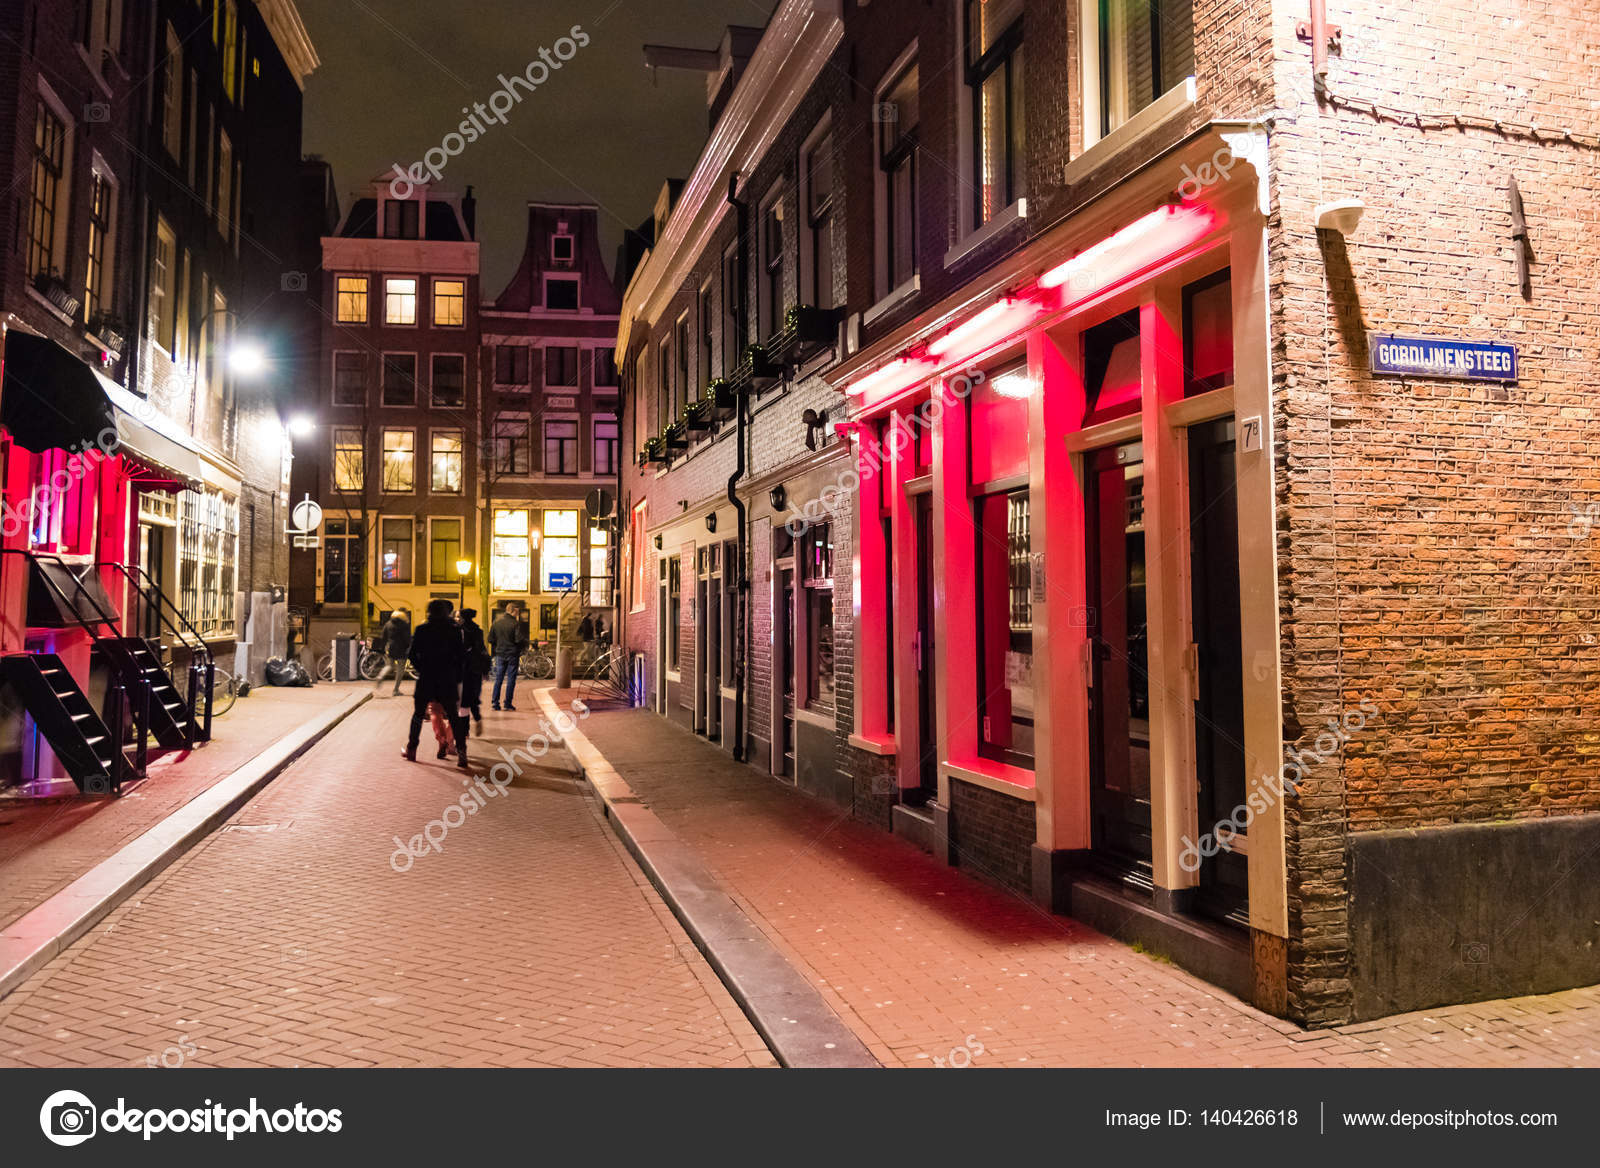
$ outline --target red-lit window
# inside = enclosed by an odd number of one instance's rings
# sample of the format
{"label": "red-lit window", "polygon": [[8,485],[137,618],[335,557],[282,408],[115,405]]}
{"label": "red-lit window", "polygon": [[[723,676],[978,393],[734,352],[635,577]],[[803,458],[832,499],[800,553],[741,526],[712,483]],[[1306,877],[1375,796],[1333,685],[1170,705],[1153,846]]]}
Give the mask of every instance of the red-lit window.
{"label": "red-lit window", "polygon": [[1033,768],[1034,730],[1030,504],[1028,488],[984,495],[974,502],[977,533],[978,677],[981,755],[1017,766]]}
{"label": "red-lit window", "polygon": [[1132,310],[1092,327],[1083,334],[1084,356],[1084,380],[1086,395],[1085,427],[1139,412],[1142,389],[1142,375],[1138,310]]}
{"label": "red-lit window", "polygon": [[34,472],[28,504],[31,511],[30,544],[37,550],[70,555],[88,555],[94,553],[100,459],[96,450],[85,454],[71,454],[55,448],[34,457]]}
{"label": "red-lit window", "polygon": [[1185,397],[1233,384],[1233,362],[1232,303],[1230,272],[1225,269],[1186,286],[1183,292],[1183,336],[1185,379]]}

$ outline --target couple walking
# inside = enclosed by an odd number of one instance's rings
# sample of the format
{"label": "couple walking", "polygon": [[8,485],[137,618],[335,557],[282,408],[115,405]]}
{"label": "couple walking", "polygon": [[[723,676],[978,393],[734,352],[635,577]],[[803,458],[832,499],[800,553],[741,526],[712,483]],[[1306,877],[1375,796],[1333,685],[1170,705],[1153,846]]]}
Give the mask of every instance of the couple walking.
{"label": "couple walking", "polygon": [[458,769],[469,770],[467,747],[469,720],[477,722],[481,734],[481,683],[489,662],[482,628],[475,623],[475,609],[465,609],[455,618],[451,601],[437,598],[428,604],[426,622],[411,635],[406,658],[417,671],[413,711],[404,758],[415,762],[423,722],[433,717],[439,742],[439,759],[447,757],[451,745],[448,734],[453,736]]}

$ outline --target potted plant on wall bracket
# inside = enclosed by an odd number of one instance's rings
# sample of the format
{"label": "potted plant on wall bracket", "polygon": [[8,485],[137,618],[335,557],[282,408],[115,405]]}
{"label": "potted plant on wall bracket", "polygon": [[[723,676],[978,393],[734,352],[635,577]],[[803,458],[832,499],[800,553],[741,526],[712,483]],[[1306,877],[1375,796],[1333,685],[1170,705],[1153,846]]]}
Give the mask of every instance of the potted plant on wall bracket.
{"label": "potted plant on wall bracket", "polygon": [[711,429],[714,421],[712,400],[704,395],[687,403],[684,410],[682,420],[690,433],[702,433]]}
{"label": "potted plant on wall bracket", "polygon": [[819,351],[837,345],[840,309],[823,309],[808,305],[794,305],[787,310],[782,328],[768,343],[767,348],[770,355],[779,360],[802,360]]}
{"label": "potted plant on wall bracket", "polygon": [[641,466],[647,466],[653,463],[666,461],[663,443],[661,437],[652,437],[645,440],[641,449],[638,460]]}
{"label": "potted plant on wall bracket", "polygon": [[664,428],[661,436],[665,450],[668,456],[675,452],[687,451],[688,443],[687,427],[682,420],[669,423]]}
{"label": "potted plant on wall bracket", "polygon": [[120,318],[110,313],[103,312],[96,315],[89,325],[89,332],[100,341],[105,349],[116,356],[121,356],[126,342],[126,326]]}
{"label": "potted plant on wall bracket", "polygon": [[737,411],[738,397],[734,387],[724,378],[715,378],[708,384],[703,394],[703,398],[711,401],[715,418],[720,421],[727,420],[733,417]]}
{"label": "potted plant on wall bracket", "polygon": [[747,371],[748,384],[758,394],[774,385],[782,378],[783,370],[781,363],[772,359],[764,347],[753,343],[745,351],[741,366],[741,372]]}
{"label": "potted plant on wall bracket", "polygon": [[55,307],[70,317],[77,315],[81,303],[72,293],[66,281],[59,272],[54,270],[49,272],[40,271],[34,278],[34,288]]}

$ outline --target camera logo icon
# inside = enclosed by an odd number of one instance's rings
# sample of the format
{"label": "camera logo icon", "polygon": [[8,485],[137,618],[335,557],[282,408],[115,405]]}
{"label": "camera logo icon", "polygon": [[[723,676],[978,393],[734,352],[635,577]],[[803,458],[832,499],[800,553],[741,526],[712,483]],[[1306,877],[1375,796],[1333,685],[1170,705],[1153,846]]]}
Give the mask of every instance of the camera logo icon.
{"label": "camera logo icon", "polygon": [[45,1100],[40,1112],[40,1123],[44,1136],[57,1146],[76,1146],[96,1135],[97,1111],[91,1100],[78,1091],[63,1090],[54,1093]]}
{"label": "camera logo icon", "polygon": [[894,102],[879,102],[872,105],[871,120],[875,123],[898,123],[898,104]]}
{"label": "camera logo icon", "polygon": [[303,293],[307,291],[308,278],[306,273],[298,271],[287,271],[281,274],[281,291],[288,293]]}
{"label": "camera logo icon", "polygon": [[89,123],[109,123],[111,119],[111,108],[108,102],[89,102],[84,107],[84,120]]}

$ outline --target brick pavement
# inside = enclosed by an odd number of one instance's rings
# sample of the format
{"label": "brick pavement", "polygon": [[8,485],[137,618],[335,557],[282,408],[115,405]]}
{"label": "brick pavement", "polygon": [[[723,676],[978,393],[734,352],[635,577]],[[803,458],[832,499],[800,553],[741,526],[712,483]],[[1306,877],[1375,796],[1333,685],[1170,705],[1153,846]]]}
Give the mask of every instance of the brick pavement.
{"label": "brick pavement", "polygon": [[[409,840],[464,791],[456,771],[447,763],[409,764],[397,756],[410,703],[383,701],[357,711],[209,839],[0,1004],[0,1066],[145,1065],[148,1058],[208,1066],[514,1065],[557,1066],[772,1066],[775,1060],[597,813],[593,803],[559,766],[536,767],[442,839],[443,852],[425,854],[402,874],[391,865],[395,836]],[[533,729],[533,714],[494,715],[471,748],[477,766]]]}
{"label": "brick pavement", "polygon": [[940,1060],[984,1066],[1600,1066],[1600,987],[1441,1009],[1331,1030],[1306,1031],[1256,1010],[1180,969],[941,864],[904,841],[863,824],[742,765],[680,728],[643,711],[595,712],[580,729],[666,825],[699,851],[736,901],[812,982],[885,1065],[934,1066]]}
{"label": "brick pavement", "polygon": [[214,720],[212,742],[194,750],[153,755],[148,779],[125,789],[124,795],[114,799],[73,797],[44,800],[0,799],[0,928],[15,920],[294,730],[324,712],[354,686],[319,686],[307,689],[261,687],[237,702],[228,714]]}

